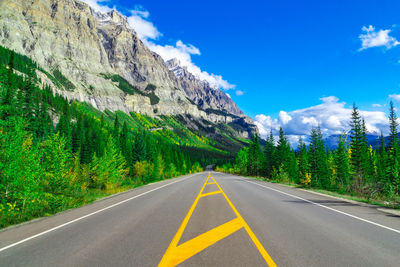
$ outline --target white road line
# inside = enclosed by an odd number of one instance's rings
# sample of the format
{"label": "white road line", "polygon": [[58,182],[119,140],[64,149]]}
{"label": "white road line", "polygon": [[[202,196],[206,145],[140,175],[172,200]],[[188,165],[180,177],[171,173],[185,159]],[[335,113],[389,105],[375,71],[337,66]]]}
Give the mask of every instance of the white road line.
{"label": "white road line", "polygon": [[364,222],[383,228],[394,232],[400,234],[400,230],[395,229],[373,222],[351,214],[326,206],[294,195],[275,189],[255,182],[242,179],[246,182],[250,183],[266,188],[270,190],[275,191],[288,196],[307,202],[315,205],[347,216]]}
{"label": "white road line", "polygon": [[157,190],[165,187],[185,180],[192,177],[193,175],[190,176],[173,182],[172,182],[150,190],[135,196],[129,198],[114,204],[101,209],[83,216],[65,223],[42,232],[29,237],[14,243],[2,248],[0,248],[0,252],[1,252],[18,245],[33,239],[51,232],[81,220],[91,216],[112,208],[139,197],[155,191]]}

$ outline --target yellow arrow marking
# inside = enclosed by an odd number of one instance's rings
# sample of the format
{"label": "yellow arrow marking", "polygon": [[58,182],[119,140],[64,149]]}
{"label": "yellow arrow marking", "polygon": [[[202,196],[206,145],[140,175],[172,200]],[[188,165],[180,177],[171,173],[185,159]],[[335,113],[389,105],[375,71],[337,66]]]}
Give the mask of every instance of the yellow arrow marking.
{"label": "yellow arrow marking", "polygon": [[[212,178],[210,172],[205,182],[186,216],[159,264],[159,267],[170,266],[175,266],[179,264],[210,246],[230,235],[242,228],[245,229],[269,267],[270,266],[277,266],[264,248],[261,243],[228,198],[214,178]],[[179,241],[181,238],[189,220],[200,198],[202,197],[222,193],[228,203],[238,218],[236,218],[213,229],[194,238],[178,246]],[[203,191],[210,178],[213,180],[212,184],[216,184],[220,190],[214,192],[202,194]]]}

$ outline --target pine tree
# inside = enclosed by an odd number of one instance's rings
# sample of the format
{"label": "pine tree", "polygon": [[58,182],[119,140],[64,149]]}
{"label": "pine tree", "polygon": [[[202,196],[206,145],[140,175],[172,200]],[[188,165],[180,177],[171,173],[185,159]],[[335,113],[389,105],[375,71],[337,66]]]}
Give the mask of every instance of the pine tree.
{"label": "pine tree", "polygon": [[260,174],[263,162],[263,155],[259,142],[259,137],[256,135],[250,143],[248,151],[248,165],[247,167],[249,175],[252,175],[259,176]]}
{"label": "pine tree", "polygon": [[236,159],[236,165],[238,169],[239,174],[247,175],[248,156],[248,149],[247,147],[243,147],[237,154]]}
{"label": "pine tree", "polygon": [[322,134],[320,127],[317,128],[313,128],[311,132],[311,140],[309,150],[309,160],[311,171],[311,185],[315,187],[321,187],[327,189],[331,187],[330,180],[328,169],[328,165],[326,152]]}
{"label": "pine tree", "polygon": [[127,124],[128,123],[124,122],[119,138],[119,144],[122,155],[123,155],[128,163],[131,163],[131,151],[129,146],[128,137],[128,131]]}
{"label": "pine tree", "polygon": [[399,140],[397,127],[398,127],[397,117],[394,106],[392,100],[390,103],[390,111],[389,115],[390,129],[389,139],[388,168],[389,174],[388,172],[388,177],[391,183],[394,187],[396,192],[400,192],[400,183],[399,170],[400,172],[399,159],[400,153]]}
{"label": "pine tree", "polygon": [[5,91],[1,99],[1,119],[5,120],[9,117],[15,113],[14,99],[15,95],[14,71],[14,53],[12,50],[10,57],[8,67],[6,84],[4,85],[5,89]]}
{"label": "pine tree", "polygon": [[275,158],[276,156],[276,151],[274,137],[271,129],[269,136],[266,141],[265,150],[265,156],[264,169],[264,173],[266,177],[271,179],[272,177],[273,168],[275,167],[276,168]]}
{"label": "pine tree", "polygon": [[[146,150],[146,146],[143,132],[138,132],[135,136],[134,140],[134,144],[133,148],[132,157],[133,162],[142,161],[146,159],[147,155]],[[178,163],[183,161],[180,160]]]}
{"label": "pine tree", "polygon": [[310,175],[309,163],[308,161],[307,148],[302,138],[300,136],[299,141],[297,154],[297,158],[299,170],[299,175],[300,183],[307,185],[312,181],[308,180],[311,178]]}
{"label": "pine tree", "polygon": [[335,179],[336,185],[337,185],[339,189],[347,189],[345,188],[349,185],[350,179],[350,171],[349,160],[347,154],[346,140],[345,133],[343,133],[340,137],[337,150],[336,149],[334,157]]}
{"label": "pine tree", "polygon": [[119,136],[119,126],[118,115],[116,114],[114,122],[113,134],[112,135],[115,141],[116,140],[117,140]]}
{"label": "pine tree", "polygon": [[381,131],[380,142],[377,152],[377,184],[381,193],[386,196],[391,190],[391,183],[390,183],[388,167],[389,165],[388,160],[388,156],[386,150],[385,139],[382,132]]}
{"label": "pine tree", "polygon": [[351,153],[351,165],[352,173],[354,177],[354,185],[355,189],[359,194],[363,184],[363,180],[367,175],[369,171],[365,169],[367,157],[366,152],[368,151],[368,147],[366,145],[366,137],[365,128],[363,125],[362,120],[357,107],[353,103],[353,108],[351,120],[350,124],[351,128],[351,141],[350,145]]}

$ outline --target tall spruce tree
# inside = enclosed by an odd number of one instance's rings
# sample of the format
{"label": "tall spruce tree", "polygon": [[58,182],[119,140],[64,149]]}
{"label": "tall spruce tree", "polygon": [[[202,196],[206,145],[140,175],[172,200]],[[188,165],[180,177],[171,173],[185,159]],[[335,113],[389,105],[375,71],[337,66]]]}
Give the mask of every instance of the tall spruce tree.
{"label": "tall spruce tree", "polygon": [[336,149],[334,157],[335,177],[335,181],[336,185],[339,190],[346,190],[347,186],[349,185],[350,177],[350,169],[349,160],[347,152],[346,134],[344,133],[340,136],[337,151]]}
{"label": "tall spruce tree", "polygon": [[309,150],[309,159],[311,171],[311,185],[317,187],[321,187],[327,189],[331,187],[330,181],[326,151],[325,145],[323,139],[322,133],[320,127],[311,129],[310,139],[311,138]]}
{"label": "tall spruce tree", "polygon": [[310,174],[309,162],[308,161],[307,149],[306,145],[303,140],[300,136],[297,152],[297,159],[298,163],[299,173],[300,182],[301,182],[306,185],[309,183],[308,181]]}
{"label": "tall spruce tree", "polygon": [[351,140],[350,144],[351,154],[351,167],[353,178],[353,183],[354,189],[359,193],[362,188],[364,180],[368,175],[368,171],[366,168],[366,162],[368,158],[367,152],[368,148],[366,142],[366,137],[365,128],[363,125],[362,119],[359,113],[358,109],[354,103],[350,124],[351,130]]}
{"label": "tall spruce tree", "polygon": [[400,192],[400,180],[399,173],[400,169],[399,162],[400,150],[399,146],[398,127],[397,117],[394,106],[392,100],[390,103],[389,121],[390,125],[389,143],[388,164],[388,177],[391,183],[394,187],[395,191]]}
{"label": "tall spruce tree", "polygon": [[272,177],[273,169],[277,167],[276,166],[275,160],[276,154],[275,142],[273,134],[271,129],[269,136],[266,140],[265,149],[264,173],[266,177],[271,179]]}

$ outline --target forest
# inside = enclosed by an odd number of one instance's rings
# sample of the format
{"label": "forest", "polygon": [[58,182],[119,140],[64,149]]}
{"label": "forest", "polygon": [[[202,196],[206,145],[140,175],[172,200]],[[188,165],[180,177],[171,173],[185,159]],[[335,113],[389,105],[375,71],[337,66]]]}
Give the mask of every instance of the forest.
{"label": "forest", "polygon": [[35,218],[52,214],[83,205],[101,197],[155,181],[201,171],[208,164],[216,163],[219,157],[222,161],[226,156],[213,151],[200,148],[194,142],[200,138],[190,132],[186,133],[195,141],[186,140],[183,135],[174,135],[170,130],[160,133],[150,131],[142,125],[148,125],[150,120],[138,114],[129,115],[121,112],[101,112],[84,103],[68,100],[57,94],[37,76],[38,70],[47,74],[49,78],[61,85],[66,84],[71,86],[69,81],[59,72],[54,76],[42,70],[29,58],[0,46],[0,228]]}
{"label": "forest", "polygon": [[379,144],[375,148],[368,144],[365,122],[354,103],[349,127],[350,131],[341,135],[337,149],[330,150],[324,140],[320,127],[313,128],[309,135],[309,142],[306,146],[305,140],[299,139],[299,143],[296,149],[292,148],[282,128],[280,130],[276,141],[271,131],[266,139],[265,146],[261,146],[259,137],[255,136],[249,146],[242,149],[237,153],[235,162],[219,166],[216,170],[243,175],[261,177],[273,182],[292,184],[307,188],[320,189],[358,197],[368,201],[375,200],[388,202],[390,206],[399,208],[400,202],[400,147],[398,131],[398,120],[393,102],[390,102],[388,126],[390,130],[389,143],[385,144],[385,138],[381,135]]}

